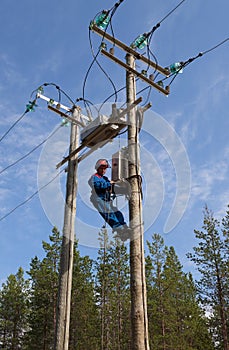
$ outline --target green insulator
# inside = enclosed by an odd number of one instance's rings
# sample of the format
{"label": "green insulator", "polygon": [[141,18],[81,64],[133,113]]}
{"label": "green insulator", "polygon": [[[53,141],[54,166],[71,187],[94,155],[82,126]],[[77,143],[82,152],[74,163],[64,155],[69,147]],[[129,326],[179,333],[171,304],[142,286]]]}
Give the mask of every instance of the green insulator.
{"label": "green insulator", "polygon": [[26,106],[26,111],[28,112],[32,110],[31,106],[32,105],[28,104]]}
{"label": "green insulator", "polygon": [[176,62],[176,63],[171,64],[169,68],[171,73],[182,73],[183,71],[182,64],[180,62]]}
{"label": "green insulator", "polygon": [[157,84],[163,88],[164,86],[163,81],[158,81]]}
{"label": "green insulator", "polygon": [[143,49],[147,44],[147,36],[146,34],[142,34],[140,35],[131,43],[130,47],[134,49],[136,48]]}
{"label": "green insulator", "polygon": [[34,107],[38,107],[37,106],[35,102],[35,100],[33,101],[29,101],[29,102],[26,106],[26,112],[34,111],[33,112],[35,111]]}
{"label": "green insulator", "polygon": [[37,90],[37,92],[42,94],[44,91],[43,86],[40,86]]}
{"label": "green insulator", "polygon": [[143,70],[142,69],[141,74],[147,77],[147,70]]}
{"label": "green insulator", "polygon": [[48,105],[53,105],[54,104],[54,100],[52,99],[51,99],[48,101]]}
{"label": "green insulator", "polygon": [[100,47],[100,51],[102,49],[107,50],[107,44],[105,42],[101,42]]}
{"label": "green insulator", "polygon": [[63,118],[62,121],[61,126],[66,126],[66,127],[70,125],[70,123],[68,122],[69,121]]}
{"label": "green insulator", "polygon": [[106,29],[106,28],[108,25],[110,20],[110,16],[108,15],[109,13],[108,11],[104,11],[99,15],[97,16],[95,20],[95,24],[101,29]]}

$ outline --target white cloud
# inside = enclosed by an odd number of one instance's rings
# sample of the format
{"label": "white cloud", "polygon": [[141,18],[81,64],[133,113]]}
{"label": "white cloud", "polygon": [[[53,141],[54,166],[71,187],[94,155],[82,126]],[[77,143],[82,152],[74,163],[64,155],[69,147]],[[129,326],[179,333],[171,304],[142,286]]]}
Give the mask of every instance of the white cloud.
{"label": "white cloud", "polygon": [[192,173],[193,174],[192,178],[191,203],[192,206],[199,202],[205,204],[209,205],[217,217],[221,217],[225,214],[227,206],[229,202],[229,192],[228,179],[229,175],[228,152],[228,147],[226,147],[220,158],[216,160],[207,161],[201,166],[193,168]]}

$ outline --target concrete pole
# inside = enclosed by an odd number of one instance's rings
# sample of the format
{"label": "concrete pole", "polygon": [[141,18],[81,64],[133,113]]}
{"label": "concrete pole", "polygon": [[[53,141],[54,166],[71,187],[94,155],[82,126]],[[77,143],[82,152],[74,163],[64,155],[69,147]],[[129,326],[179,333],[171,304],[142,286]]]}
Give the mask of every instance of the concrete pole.
{"label": "concrete pole", "polygon": [[[75,235],[76,198],[78,181],[77,178],[77,173],[78,163],[76,157],[78,156],[75,156],[69,160],[68,165],[66,188],[66,197],[64,219],[62,244],[60,262],[59,285],[58,294],[57,315],[57,319],[55,335],[54,350],[68,350],[69,344],[70,311],[71,301],[72,276],[73,266],[73,258]],[[71,123],[70,150],[69,148],[69,154],[79,146],[79,126]],[[76,120],[78,117],[78,112],[76,107],[73,112],[73,116]]]}
{"label": "concrete pole", "polygon": [[[140,165],[139,142],[136,115],[135,109],[129,111],[128,116],[128,146],[129,168],[129,181],[131,189],[131,197],[129,201],[129,216],[130,226],[132,230],[132,237],[130,241],[130,269],[131,279],[130,283],[131,291],[131,328],[132,332],[131,337],[131,350],[149,350],[148,331],[148,322],[146,296],[145,268],[143,233],[144,232],[142,214],[142,197],[141,190]],[[128,71],[127,70],[126,77],[127,106],[136,101],[136,88],[135,77],[132,72]],[[126,54],[126,64],[132,68],[135,67],[134,57],[130,54]]]}

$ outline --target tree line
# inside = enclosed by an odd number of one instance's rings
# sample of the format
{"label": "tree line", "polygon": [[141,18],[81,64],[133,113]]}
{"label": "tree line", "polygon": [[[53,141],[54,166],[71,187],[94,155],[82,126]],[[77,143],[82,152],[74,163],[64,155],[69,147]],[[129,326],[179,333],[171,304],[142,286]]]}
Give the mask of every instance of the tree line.
{"label": "tree line", "polygon": [[[185,273],[174,248],[166,246],[161,235],[154,233],[147,243],[148,251],[145,259],[150,349],[155,350],[229,350],[228,335],[229,266],[228,262],[229,250],[229,210],[221,221],[216,220],[209,210],[205,207],[202,231],[195,230],[197,245],[187,255],[198,271],[198,277],[195,281],[190,273]],[[74,249],[73,284],[72,288],[69,350],[129,350],[131,337],[130,316],[130,281],[129,258],[127,247],[118,240],[110,241],[106,229],[102,229],[99,234],[100,246],[95,261],[88,256],[81,256],[76,241]],[[46,350],[53,349],[56,317],[59,263],[62,238],[58,229],[54,226],[48,242],[41,242],[46,256],[41,260],[37,257],[31,258],[30,269],[26,273],[20,267],[15,275],[11,274],[2,285],[0,291],[0,350]]]}

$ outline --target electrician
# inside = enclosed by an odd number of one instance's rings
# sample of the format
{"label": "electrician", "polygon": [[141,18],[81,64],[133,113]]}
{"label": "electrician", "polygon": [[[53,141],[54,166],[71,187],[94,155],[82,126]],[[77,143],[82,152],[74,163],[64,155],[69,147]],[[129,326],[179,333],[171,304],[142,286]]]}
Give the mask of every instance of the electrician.
{"label": "electrician", "polygon": [[127,226],[122,213],[113,205],[112,201],[115,197],[113,190],[114,182],[109,180],[105,175],[107,169],[110,165],[106,159],[99,159],[95,165],[96,173],[90,177],[88,182],[92,190],[90,199],[92,203],[97,210],[104,219],[112,228],[113,232],[117,231],[117,236],[124,241],[130,237],[130,228]]}

